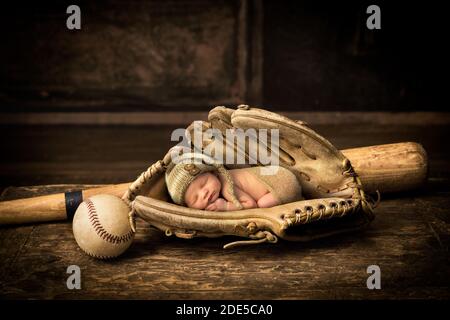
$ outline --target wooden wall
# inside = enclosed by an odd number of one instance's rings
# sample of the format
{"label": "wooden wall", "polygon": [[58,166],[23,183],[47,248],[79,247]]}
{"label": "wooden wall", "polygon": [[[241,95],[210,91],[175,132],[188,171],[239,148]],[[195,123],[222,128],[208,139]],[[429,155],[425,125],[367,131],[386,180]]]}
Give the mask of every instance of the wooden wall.
{"label": "wooden wall", "polygon": [[242,102],[251,96],[251,72],[248,33],[254,31],[247,25],[249,13],[253,4],[248,1],[128,1],[111,0],[107,1],[85,1],[80,4],[82,23],[82,29],[69,31],[66,27],[66,5],[64,1],[43,6],[36,2],[31,6],[20,9],[13,7],[13,14],[3,22],[8,31],[3,40],[6,44],[1,54],[2,61],[8,61],[1,71],[1,88],[2,108],[17,107],[27,110],[56,109],[97,110],[138,109],[151,110],[175,107],[197,108],[219,103],[234,104]]}
{"label": "wooden wall", "polygon": [[82,29],[77,31],[66,29],[66,11],[69,1],[49,1],[3,5],[0,25],[2,46],[0,53],[0,112],[137,111],[204,111],[214,105],[259,104],[275,110],[371,111],[384,110],[401,111],[438,109],[442,101],[443,83],[437,76],[446,62],[443,46],[444,30],[438,28],[445,23],[433,6],[420,6],[405,2],[382,3],[382,30],[370,31],[365,26],[367,1],[351,1],[332,3],[321,1],[278,1],[244,0],[218,1],[196,0],[166,1],[160,0],[107,1],[81,1]]}

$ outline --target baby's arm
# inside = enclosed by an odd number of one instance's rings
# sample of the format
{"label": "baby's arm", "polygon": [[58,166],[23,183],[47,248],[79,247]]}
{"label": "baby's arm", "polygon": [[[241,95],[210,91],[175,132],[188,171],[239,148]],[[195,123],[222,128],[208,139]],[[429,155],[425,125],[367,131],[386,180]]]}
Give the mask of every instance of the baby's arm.
{"label": "baby's arm", "polygon": [[218,197],[214,202],[209,204],[205,209],[205,210],[212,211],[226,211],[227,202],[225,199]]}
{"label": "baby's arm", "polygon": [[263,208],[267,208],[279,205],[279,201],[274,197],[272,193],[269,192],[263,196],[257,201],[258,207]]}
{"label": "baby's arm", "polygon": [[[215,211],[229,211],[237,210],[241,209],[232,202],[232,198],[228,191],[224,191],[224,198],[218,198],[212,203],[207,206],[204,210]],[[256,208],[258,206],[255,200],[250,196],[239,188],[235,186],[234,190],[237,198],[244,208],[245,209]]]}
{"label": "baby's arm", "polygon": [[[255,200],[248,194],[238,187],[234,185],[234,190],[236,197],[242,205],[244,209],[257,208],[258,206]],[[224,197],[226,201],[226,206],[224,210],[224,211],[239,210],[239,209],[232,201],[232,197],[227,188],[226,187],[223,193],[224,193]]]}

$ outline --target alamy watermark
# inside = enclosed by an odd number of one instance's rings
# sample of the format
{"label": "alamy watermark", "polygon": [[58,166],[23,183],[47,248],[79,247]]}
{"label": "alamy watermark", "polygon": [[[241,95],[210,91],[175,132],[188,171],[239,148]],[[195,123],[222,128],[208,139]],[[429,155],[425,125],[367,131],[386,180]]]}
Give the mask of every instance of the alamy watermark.
{"label": "alamy watermark", "polygon": [[66,285],[69,290],[77,289],[81,289],[81,270],[79,266],[75,265],[71,265],[67,267],[66,273],[71,275],[66,279]]}
{"label": "alamy watermark", "polygon": [[367,18],[366,23],[366,25],[369,30],[377,29],[381,29],[381,10],[379,6],[375,5],[371,5],[367,7],[366,13],[371,15]]}
{"label": "alamy watermark", "polygon": [[[77,5],[69,5],[66,10],[66,13],[71,15],[66,19],[66,27],[70,30],[81,30],[81,8]],[[366,25],[369,30],[381,29],[381,8],[377,5],[371,5],[366,8],[366,13],[371,15],[366,19]]]}
{"label": "alamy watermark", "polygon": [[66,27],[70,30],[80,30],[81,28],[81,10],[79,6],[77,5],[71,5],[67,7],[66,12],[66,13],[71,15],[66,19]]}
{"label": "alamy watermark", "polygon": [[379,266],[377,265],[371,265],[367,267],[367,273],[372,275],[368,277],[366,282],[367,288],[371,290],[376,289],[381,289],[381,270]]}
{"label": "alamy watermark", "polygon": [[252,128],[244,130],[239,128],[225,129],[225,136],[218,128],[212,128],[204,129],[202,120],[193,122],[193,134],[183,128],[179,128],[174,130],[171,135],[171,141],[181,141],[171,151],[172,162],[177,163],[182,159],[179,155],[190,151],[192,145],[194,148],[194,152],[208,156],[215,162],[228,165],[261,165],[261,174],[266,175],[276,174],[279,163],[279,129],[254,129]]}

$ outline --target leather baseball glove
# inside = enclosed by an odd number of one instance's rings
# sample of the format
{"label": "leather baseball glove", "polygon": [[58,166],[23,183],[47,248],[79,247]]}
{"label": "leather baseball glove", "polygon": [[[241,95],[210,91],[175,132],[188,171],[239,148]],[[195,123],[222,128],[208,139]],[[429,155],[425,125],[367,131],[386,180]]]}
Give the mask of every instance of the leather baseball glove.
{"label": "leather baseball glove", "polygon": [[[124,195],[123,199],[131,206],[130,221],[134,230],[134,218],[140,217],[169,236],[174,235],[181,238],[189,239],[195,237],[215,237],[230,235],[247,238],[249,240],[235,241],[223,247],[228,248],[240,245],[267,242],[275,243],[279,238],[295,241],[307,241],[340,233],[362,229],[374,219],[373,208],[377,205],[364,192],[361,182],[348,159],[326,139],[308,127],[306,123],[288,118],[266,110],[241,105],[236,110],[223,107],[216,107],[209,112],[208,121],[201,123],[200,127],[203,132],[209,129],[213,129],[225,135],[231,130],[266,129],[277,129],[279,142],[276,148],[261,139],[258,135],[250,136],[257,144],[258,148],[264,147],[276,154],[280,165],[294,173],[300,183],[305,200],[284,204],[270,208],[260,208],[223,212],[199,210],[177,205],[171,201],[165,185],[164,174],[167,167],[171,164],[173,152],[181,152],[179,147],[172,148],[166,155],[143,172]],[[206,136],[200,142],[190,139],[188,150],[204,151],[212,142],[222,144],[224,154],[231,153],[241,155],[246,159],[246,163],[227,167],[233,168],[251,165],[261,166],[254,149],[250,143],[243,145],[235,141],[219,140],[215,137]],[[186,130],[192,138],[195,125],[194,122]]]}

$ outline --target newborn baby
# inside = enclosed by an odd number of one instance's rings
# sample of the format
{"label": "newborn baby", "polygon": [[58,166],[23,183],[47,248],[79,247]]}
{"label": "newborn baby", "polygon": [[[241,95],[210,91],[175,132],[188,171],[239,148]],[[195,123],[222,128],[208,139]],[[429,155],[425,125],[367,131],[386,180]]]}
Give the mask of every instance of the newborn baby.
{"label": "newborn baby", "polygon": [[260,167],[227,170],[221,165],[200,163],[190,160],[179,163],[166,171],[166,183],[170,195],[175,203],[197,209],[203,209],[213,211],[226,211],[255,208],[266,208],[302,199],[300,185],[294,174],[286,168],[273,166],[265,167],[267,175],[263,175]]}

